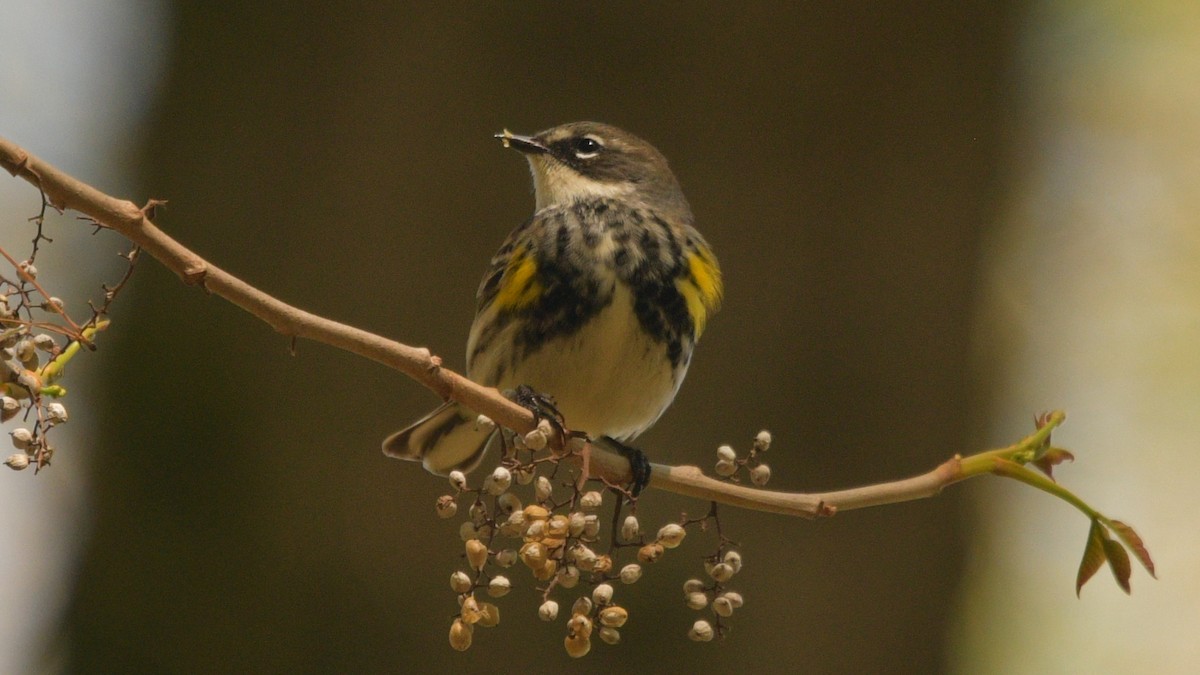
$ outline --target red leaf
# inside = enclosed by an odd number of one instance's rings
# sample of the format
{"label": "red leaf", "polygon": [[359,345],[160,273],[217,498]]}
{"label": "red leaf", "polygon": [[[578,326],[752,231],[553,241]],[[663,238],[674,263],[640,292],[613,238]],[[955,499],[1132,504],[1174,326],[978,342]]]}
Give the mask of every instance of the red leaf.
{"label": "red leaf", "polygon": [[1103,542],[1104,551],[1111,569],[1118,584],[1128,595],[1131,591],[1130,583],[1131,565],[1129,557],[1123,546],[1118,542],[1104,535]]}
{"label": "red leaf", "polygon": [[1076,589],[1078,598],[1082,587],[1098,570],[1106,560],[1106,548],[1104,544],[1106,538],[1102,526],[1097,520],[1093,519],[1082,559],[1077,574]]}
{"label": "red leaf", "polygon": [[1132,527],[1120,521],[1114,520],[1108,522],[1117,535],[1130,549],[1152,577],[1156,578],[1155,569],[1153,562],[1148,551],[1139,535],[1134,531]]}

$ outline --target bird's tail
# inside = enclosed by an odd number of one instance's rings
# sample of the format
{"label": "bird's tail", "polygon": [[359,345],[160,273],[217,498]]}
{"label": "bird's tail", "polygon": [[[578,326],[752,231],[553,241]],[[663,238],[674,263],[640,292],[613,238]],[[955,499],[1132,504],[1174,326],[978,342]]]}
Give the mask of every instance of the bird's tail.
{"label": "bird's tail", "polygon": [[443,405],[410,426],[386,438],[382,444],[383,454],[396,458],[422,462],[425,469],[435,474],[444,475],[453,470],[471,471],[480,461],[492,437],[496,433],[494,429],[479,429],[476,423],[477,416],[456,403],[450,402]]}

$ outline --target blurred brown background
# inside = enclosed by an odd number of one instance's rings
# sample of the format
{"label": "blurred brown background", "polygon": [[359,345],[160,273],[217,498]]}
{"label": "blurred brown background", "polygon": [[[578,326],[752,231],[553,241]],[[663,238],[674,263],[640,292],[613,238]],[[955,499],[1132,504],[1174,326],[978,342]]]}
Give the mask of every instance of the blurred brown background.
{"label": "blurred brown background", "polygon": [[[995,219],[1006,173],[1015,6],[1004,3],[579,4],[297,2],[284,5],[182,2],[175,7],[169,68],[141,152],[142,194],[171,200],[160,224],[214,262],[300,307],[435,350],[459,369],[478,278],[497,245],[533,208],[527,168],[490,138],[503,127],[525,132],[580,118],[611,122],[649,139],[669,157],[728,278],[725,308],[710,325],[677,403],[641,443],[660,462],[711,464],[718,443],[744,444],[761,427],[775,432],[773,488],[802,490],[848,486],[920,472],[969,445],[968,337],[981,234]],[[620,596],[632,613],[619,648],[599,644],[579,663],[562,652],[563,626],[539,623],[527,576],[501,604],[502,625],[477,632],[471,652],[453,653],[445,639],[455,599],[446,582],[462,551],[456,524],[432,513],[444,481],[379,454],[380,438],[436,405],[433,395],[394,372],[323,346],[301,342],[296,357],[271,329],[146,263],[120,308],[111,341],[104,432],[94,448],[93,528],[64,626],[70,672],[422,672],[505,671],[932,672],[945,669],[946,640],[964,560],[963,493],[811,523],[774,516],[726,511],[726,524],[748,561],[736,585],[748,599],[724,642],[695,646],[684,637],[696,614],[682,605],[679,589],[708,547],[695,536]],[[651,492],[641,508],[646,524],[705,506]]]}

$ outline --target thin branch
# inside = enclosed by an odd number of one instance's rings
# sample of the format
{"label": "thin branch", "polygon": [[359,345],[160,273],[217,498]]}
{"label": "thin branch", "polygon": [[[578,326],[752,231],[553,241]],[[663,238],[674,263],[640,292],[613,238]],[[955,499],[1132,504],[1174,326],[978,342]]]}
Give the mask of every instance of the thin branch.
{"label": "thin branch", "polygon": [[[354,353],[404,373],[446,400],[453,400],[492,418],[496,423],[524,434],[536,428],[533,415],[492,388],[484,387],[442,366],[441,359],[424,348],[416,348],[298,309],[259,290],[209,262],[161,231],[151,220],[155,200],[140,208],[130,201],[114,198],[42,161],[6,139],[0,138],[0,164],[11,174],[26,180],[42,191],[45,201],[59,210],[72,209],[121,234],[172,271],[188,285],[198,285],[244,309],[290,339],[305,338]],[[650,487],[742,508],[813,518],[841,511],[930,497],[939,493],[945,486],[971,476],[994,471],[995,461],[974,462],[964,471],[964,460],[956,456],[926,474],[898,481],[840,491],[812,494],[776,492],[752,488],[704,476],[698,467],[653,464]],[[610,482],[628,482],[631,470],[626,458],[592,445],[589,472]],[[968,458],[994,455],[998,458],[1026,462],[1042,439],[1042,430],[1012,447]],[[1060,416],[1044,428],[1045,433],[1062,421]]]}

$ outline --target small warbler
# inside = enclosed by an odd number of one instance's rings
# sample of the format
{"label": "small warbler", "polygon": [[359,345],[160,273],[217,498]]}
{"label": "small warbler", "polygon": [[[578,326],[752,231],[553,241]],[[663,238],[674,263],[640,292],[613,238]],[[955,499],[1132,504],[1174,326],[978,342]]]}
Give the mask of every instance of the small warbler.
{"label": "small warbler", "polygon": [[[527,387],[552,399],[566,427],[624,452],[633,466],[635,495],[649,480],[649,464],[640,452],[624,444],[651,427],[673,400],[687,371],[695,344],[722,299],[722,279],[715,255],[695,227],[692,212],[664,156],[647,142],[611,125],[576,121],[532,135],[496,134],[504,145],[524,153],[533,174],[536,213],[510,234],[493,258],[478,289],[476,311],[467,346],[467,376],[476,382],[504,390]],[[388,456],[421,461],[427,470],[439,474],[476,467],[496,431],[478,426],[476,414],[451,401],[382,443]]]}

